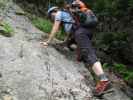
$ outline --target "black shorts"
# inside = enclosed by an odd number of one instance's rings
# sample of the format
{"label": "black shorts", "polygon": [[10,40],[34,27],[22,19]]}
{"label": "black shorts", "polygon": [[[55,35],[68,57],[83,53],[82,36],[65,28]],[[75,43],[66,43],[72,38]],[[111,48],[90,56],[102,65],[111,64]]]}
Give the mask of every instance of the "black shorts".
{"label": "black shorts", "polygon": [[83,27],[79,27],[75,29],[74,34],[74,38],[80,51],[81,58],[85,64],[92,66],[94,63],[98,61],[95,50],[92,46],[91,40],[92,36],[92,34],[89,30],[89,29]]}

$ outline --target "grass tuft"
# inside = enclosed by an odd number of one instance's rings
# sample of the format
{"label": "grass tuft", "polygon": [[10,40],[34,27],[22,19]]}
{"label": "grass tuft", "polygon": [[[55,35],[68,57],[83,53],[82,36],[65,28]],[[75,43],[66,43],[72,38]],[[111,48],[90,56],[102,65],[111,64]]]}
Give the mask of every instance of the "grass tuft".
{"label": "grass tuft", "polygon": [[11,25],[6,22],[2,22],[0,25],[0,34],[7,37],[11,37],[12,36],[14,31],[12,27],[10,26]]}

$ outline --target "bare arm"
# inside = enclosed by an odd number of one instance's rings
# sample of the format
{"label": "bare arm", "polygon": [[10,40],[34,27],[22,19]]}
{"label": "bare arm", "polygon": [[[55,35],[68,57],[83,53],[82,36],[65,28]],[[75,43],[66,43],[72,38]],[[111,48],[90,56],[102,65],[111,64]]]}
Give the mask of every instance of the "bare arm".
{"label": "bare arm", "polygon": [[59,31],[60,25],[61,22],[59,21],[55,21],[51,32],[48,39],[47,43],[50,43],[58,31]]}
{"label": "bare arm", "polygon": [[55,21],[51,32],[47,41],[45,42],[40,42],[42,45],[47,46],[48,46],[48,45],[52,40],[58,31],[59,31],[60,25],[61,22],[59,21]]}

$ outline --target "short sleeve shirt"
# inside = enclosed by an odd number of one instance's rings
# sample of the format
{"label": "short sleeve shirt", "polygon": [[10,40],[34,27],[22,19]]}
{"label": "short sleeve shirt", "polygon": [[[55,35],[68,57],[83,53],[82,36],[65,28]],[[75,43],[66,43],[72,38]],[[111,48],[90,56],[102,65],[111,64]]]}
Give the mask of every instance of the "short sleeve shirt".
{"label": "short sleeve shirt", "polygon": [[57,21],[59,21],[63,22],[63,25],[65,32],[70,33],[72,26],[73,22],[74,24],[75,22],[73,18],[70,14],[71,13],[69,13],[66,11],[58,11],[55,17],[56,22]]}

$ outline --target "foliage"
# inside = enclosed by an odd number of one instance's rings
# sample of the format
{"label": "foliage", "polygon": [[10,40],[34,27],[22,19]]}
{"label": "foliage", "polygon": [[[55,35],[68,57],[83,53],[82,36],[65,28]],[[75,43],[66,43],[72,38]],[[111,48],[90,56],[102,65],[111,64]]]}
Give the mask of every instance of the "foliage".
{"label": "foliage", "polygon": [[6,33],[12,33],[14,31],[12,27],[7,23],[3,23],[3,27],[4,27]]}
{"label": "foliage", "polygon": [[65,32],[62,31],[62,28],[57,34],[57,36],[56,34],[57,39],[62,40],[64,40],[66,35]]}
{"label": "foliage", "polygon": [[133,0],[128,0],[129,8],[131,11],[133,8]]}
{"label": "foliage", "polygon": [[[95,11],[99,14],[105,15],[108,16],[120,16],[127,15],[129,11],[130,12],[133,8],[133,0],[81,0],[84,2]],[[69,1],[67,0],[14,0],[20,2],[20,1],[27,2],[30,4],[35,4],[38,8],[39,10],[37,11],[40,11],[42,9],[41,13],[42,12],[47,10],[49,6],[63,6],[64,2],[65,1]],[[71,1],[73,0],[68,0]]]}
{"label": "foliage", "polygon": [[[32,18],[32,23],[38,28],[44,32],[49,33],[50,33],[52,29],[52,24],[50,20],[49,22],[49,20],[45,18],[35,17],[36,18]],[[57,34],[57,36],[56,37],[61,40],[64,40],[65,35],[64,31],[63,33],[61,29]]]}
{"label": "foliage", "polygon": [[126,63],[130,60],[127,60],[127,56],[125,55],[129,54],[130,48],[128,38],[128,34],[126,33],[108,32],[110,33],[106,32],[102,32],[104,33],[98,33],[96,34],[96,38],[94,42],[95,42],[95,47],[96,45],[97,49],[101,50],[111,57],[111,58],[117,62],[117,61],[120,62]]}
{"label": "foliage", "polygon": [[98,13],[103,15],[103,14],[107,16],[122,16],[127,14],[129,10],[130,7],[131,9],[133,2],[132,0],[100,0],[96,1],[94,0],[91,2],[88,1],[88,4],[89,2],[91,6],[92,4],[92,8]]}
{"label": "foliage", "polygon": [[104,45],[108,46],[108,49],[116,51],[115,50],[117,51],[122,49],[126,47],[127,47],[128,42],[127,38],[128,34],[126,33],[105,33],[102,40],[102,44],[106,44]]}
{"label": "foliage", "polygon": [[13,28],[10,26],[11,25],[5,22],[2,22],[0,25],[2,28],[2,32],[0,32],[1,34],[5,36],[10,37],[14,34],[11,34],[14,32]]}
{"label": "foliage", "polygon": [[36,17],[32,19],[32,23],[38,28],[43,31],[47,33],[51,33],[50,32],[52,28],[52,24],[49,20],[37,17]]}
{"label": "foliage", "polygon": [[[126,65],[122,64],[114,63],[113,65],[105,63],[103,66],[104,66],[104,68],[112,68],[114,72],[118,75],[118,73],[120,77],[121,76],[125,81],[129,82],[133,82],[133,69],[128,69]],[[112,67],[110,67],[110,66],[111,66]]]}

